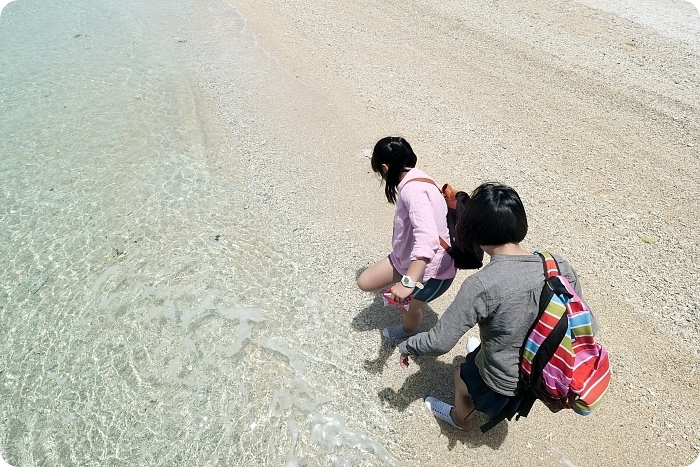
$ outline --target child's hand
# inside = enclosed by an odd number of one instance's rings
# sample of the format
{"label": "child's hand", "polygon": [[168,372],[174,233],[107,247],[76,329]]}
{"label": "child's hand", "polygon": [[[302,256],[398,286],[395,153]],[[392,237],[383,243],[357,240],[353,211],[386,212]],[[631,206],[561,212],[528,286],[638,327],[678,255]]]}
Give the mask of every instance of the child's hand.
{"label": "child's hand", "polygon": [[391,286],[391,293],[396,297],[395,300],[399,301],[405,299],[413,293],[414,289],[412,288],[404,287],[402,284],[398,283]]}
{"label": "child's hand", "polygon": [[408,310],[411,298],[410,294],[406,299],[397,299],[392,292],[391,288],[387,288],[383,290],[382,289],[381,294],[384,302],[384,306],[393,305],[400,306]]}
{"label": "child's hand", "polygon": [[404,353],[401,353],[400,356],[400,367],[404,369],[407,369],[409,366],[409,355]]}

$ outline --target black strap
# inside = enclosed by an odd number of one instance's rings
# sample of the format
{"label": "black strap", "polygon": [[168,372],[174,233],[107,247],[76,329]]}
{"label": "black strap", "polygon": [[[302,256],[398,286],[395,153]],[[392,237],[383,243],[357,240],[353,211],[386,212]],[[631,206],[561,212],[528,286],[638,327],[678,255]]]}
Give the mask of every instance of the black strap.
{"label": "black strap", "polygon": [[[537,398],[533,390],[531,388],[521,393],[517,396],[512,397],[510,401],[506,405],[496,416],[480,427],[481,432],[485,433],[493,428],[505,419],[512,420],[513,415],[517,414],[516,420],[522,416],[526,418],[530,411],[530,410]],[[513,404],[517,404],[516,408]]]}
{"label": "black strap", "polygon": [[532,407],[537,399],[536,394],[532,388],[529,388],[523,397],[523,398],[518,409],[518,413],[516,418],[516,422],[520,417],[527,417]]}
{"label": "black strap", "polygon": [[505,411],[506,410],[502,410],[496,417],[480,427],[480,430],[483,434],[487,432],[493,428],[506,418]]}

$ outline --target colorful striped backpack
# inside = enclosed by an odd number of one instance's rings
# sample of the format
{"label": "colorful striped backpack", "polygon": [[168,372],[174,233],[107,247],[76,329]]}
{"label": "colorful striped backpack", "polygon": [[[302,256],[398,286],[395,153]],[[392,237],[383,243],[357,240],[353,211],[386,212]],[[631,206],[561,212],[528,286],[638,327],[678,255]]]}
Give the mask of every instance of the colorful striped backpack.
{"label": "colorful striped backpack", "polygon": [[[577,414],[588,415],[599,404],[609,385],[610,373],[607,349],[594,340],[591,310],[578,296],[569,282],[560,272],[555,259],[548,252],[536,251],[543,261],[546,279],[540,299],[540,312],[523,346],[520,369],[522,379],[528,388],[554,412],[571,407]],[[525,417],[523,402],[518,413]]]}
{"label": "colorful striped backpack", "polygon": [[538,316],[530,330],[523,346],[520,364],[521,397],[514,401],[517,408],[507,407],[480,429],[486,432],[506,417],[510,420],[517,412],[516,420],[527,416],[535,401],[539,399],[553,412],[569,408],[582,415],[588,415],[601,401],[610,383],[610,370],[607,350],[593,337],[592,315],[589,308],[578,296],[565,276],[560,274],[557,262],[549,252],[535,251],[543,261],[546,279],[541,295]]}

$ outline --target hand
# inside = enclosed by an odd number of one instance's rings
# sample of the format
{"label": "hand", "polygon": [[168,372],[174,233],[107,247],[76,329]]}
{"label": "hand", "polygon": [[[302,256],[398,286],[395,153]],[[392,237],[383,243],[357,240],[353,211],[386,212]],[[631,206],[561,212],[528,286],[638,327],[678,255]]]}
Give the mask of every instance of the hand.
{"label": "hand", "polygon": [[401,353],[400,356],[400,367],[404,369],[407,369],[409,366],[409,355],[404,353]]}
{"label": "hand", "polygon": [[403,300],[412,294],[414,289],[406,287],[399,283],[396,283],[391,288],[391,292],[394,296],[397,301]]}

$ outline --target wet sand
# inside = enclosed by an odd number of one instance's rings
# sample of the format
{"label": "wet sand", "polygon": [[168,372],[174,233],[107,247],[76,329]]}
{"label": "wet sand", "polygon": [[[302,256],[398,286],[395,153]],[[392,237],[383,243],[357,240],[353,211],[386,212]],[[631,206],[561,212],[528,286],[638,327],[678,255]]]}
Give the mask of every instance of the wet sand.
{"label": "wet sand", "polygon": [[[347,402],[336,407],[352,428],[362,420],[366,433],[407,465],[688,465],[697,458],[700,447],[700,248],[697,243],[700,163],[700,48],[640,24],[575,2],[485,2],[229,0],[248,19],[244,31],[277,65],[263,79],[251,77],[259,141],[241,151],[246,180],[261,202],[257,208],[275,221],[274,239],[300,260],[298,274],[316,286],[324,313],[336,315],[346,325],[325,335],[331,360],[355,382],[337,399]],[[380,329],[398,318],[373,306],[374,298],[353,286],[357,272],[388,253],[393,207],[387,204],[378,180],[370,171],[368,156],[375,141],[388,134],[407,137],[418,154],[418,166],[441,181],[469,191],[484,181],[502,181],[519,190],[528,211],[530,228],[524,247],[546,249],[566,256],[580,273],[584,294],[601,324],[600,339],[610,352],[614,380],[603,406],[586,419],[570,413],[551,414],[539,404],[527,419],[501,425],[485,436],[477,431],[461,434],[434,420],[421,401],[427,394],[452,399],[451,371],[465,352],[462,344],[438,359],[416,358],[408,370],[399,369],[397,351],[381,342]],[[458,289],[457,284],[427,310],[424,328],[435,322]],[[690,2],[673,2],[674,8],[697,23],[700,19]],[[228,110],[217,109],[225,120]]]}

